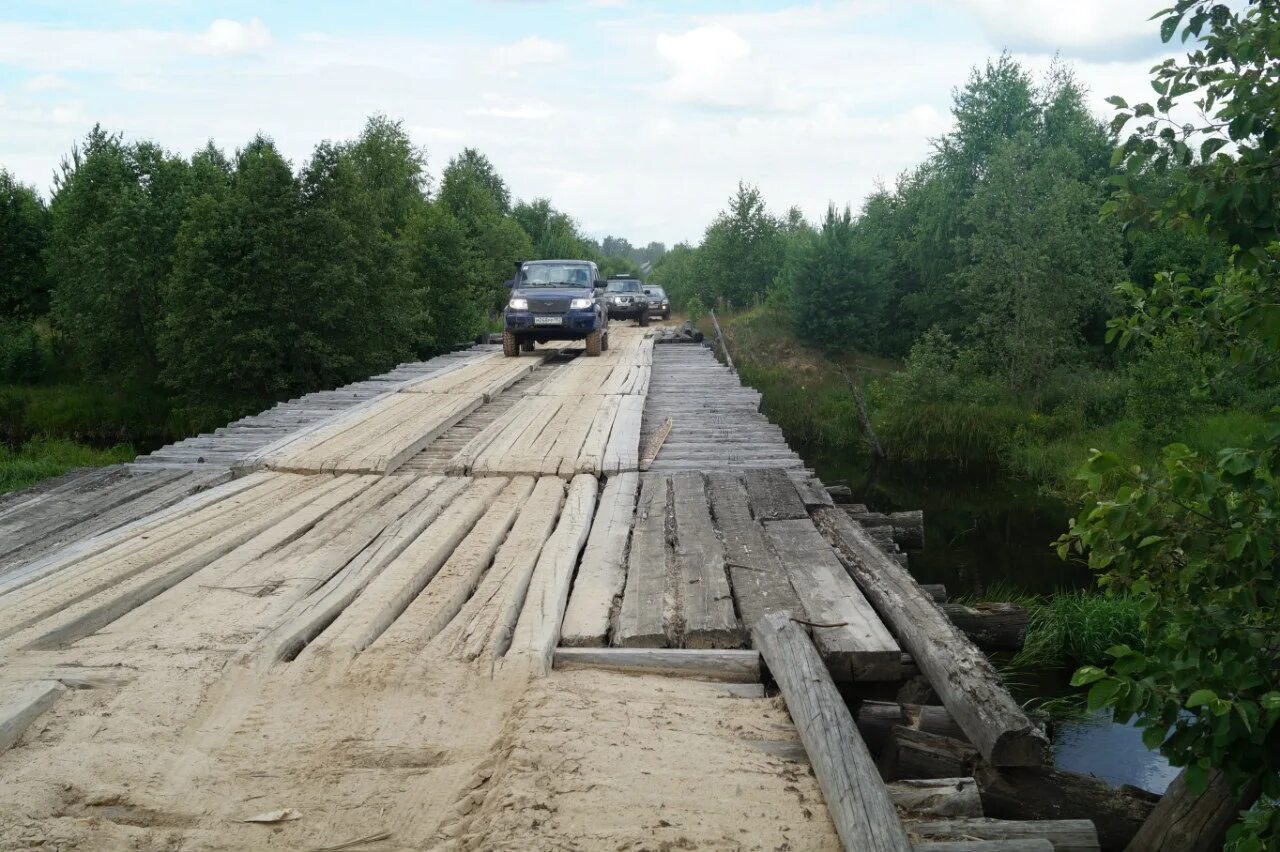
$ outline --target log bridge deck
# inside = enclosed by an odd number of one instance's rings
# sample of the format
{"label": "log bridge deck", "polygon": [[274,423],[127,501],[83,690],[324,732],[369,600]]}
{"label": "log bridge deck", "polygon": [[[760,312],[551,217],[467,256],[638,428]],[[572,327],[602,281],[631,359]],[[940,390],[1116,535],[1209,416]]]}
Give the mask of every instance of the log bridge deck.
{"label": "log bridge deck", "polygon": [[479,345],[336,390],[314,393],[112,468],[77,472],[0,501],[0,847],[52,842],[60,848],[584,848],[1098,849],[1091,823],[986,821],[971,778],[886,784],[864,740],[868,703],[854,721],[846,702],[892,693],[905,678],[927,677],[943,705],[934,708],[990,769],[1041,765],[1047,740],[1008,695],[992,668],[900,566],[841,511],[759,410],[759,396],[701,345],[665,342],[663,329],[615,328],[612,350],[590,360],[565,345],[506,360],[493,345]]}

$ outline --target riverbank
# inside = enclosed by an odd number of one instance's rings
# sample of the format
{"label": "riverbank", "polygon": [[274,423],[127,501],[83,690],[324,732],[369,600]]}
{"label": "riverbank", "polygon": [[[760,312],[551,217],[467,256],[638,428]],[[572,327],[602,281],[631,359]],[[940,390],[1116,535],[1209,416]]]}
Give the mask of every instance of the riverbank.
{"label": "riverbank", "polygon": [[61,475],[75,468],[104,466],[129,461],[137,455],[130,444],[119,444],[103,449],[95,448],[64,439],[39,437],[15,446],[0,444],[0,494],[24,489],[43,480]]}
{"label": "riverbank", "polygon": [[1083,493],[1076,474],[1094,447],[1105,447],[1130,463],[1149,465],[1157,461],[1162,446],[1176,442],[1212,456],[1221,446],[1247,446],[1257,439],[1265,425],[1261,411],[1219,409],[1154,383],[1137,383],[1126,370],[1087,369],[1061,373],[1050,383],[1019,395],[996,380],[970,372],[960,356],[940,344],[905,363],[853,353],[831,354],[796,341],[781,313],[765,306],[718,318],[744,382],[763,393],[765,413],[785,431],[791,441],[867,457],[867,447],[849,382],[862,386],[873,425],[887,458],[897,463],[948,467],[978,477],[1002,476],[1022,480],[1071,504]]}

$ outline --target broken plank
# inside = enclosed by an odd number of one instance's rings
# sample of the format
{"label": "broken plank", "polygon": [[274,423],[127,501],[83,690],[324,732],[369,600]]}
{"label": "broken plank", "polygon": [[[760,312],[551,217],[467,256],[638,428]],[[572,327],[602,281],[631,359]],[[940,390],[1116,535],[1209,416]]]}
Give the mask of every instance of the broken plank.
{"label": "broken plank", "polygon": [[894,680],[901,674],[901,652],[897,643],[844,569],[836,555],[809,520],[780,520],[765,523],[766,536],[791,580],[792,585],[805,608],[807,625],[812,630],[815,644],[837,680]]}
{"label": "broken plank", "polygon": [[760,521],[808,519],[809,515],[805,505],[801,499],[791,478],[781,469],[770,468],[747,471],[743,477],[751,502],[755,518]]}
{"label": "broken plank", "polygon": [[630,472],[610,477],[602,493],[599,506],[573,587],[561,630],[561,646],[602,646],[607,644],[611,614],[617,598],[622,592],[626,578],[626,550],[635,513],[639,479],[638,473]]}

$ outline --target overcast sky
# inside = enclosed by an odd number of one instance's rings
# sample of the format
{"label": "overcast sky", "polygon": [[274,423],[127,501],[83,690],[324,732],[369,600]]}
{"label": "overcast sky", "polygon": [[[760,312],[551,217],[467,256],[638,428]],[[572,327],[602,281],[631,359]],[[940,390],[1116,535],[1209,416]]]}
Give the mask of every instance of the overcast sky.
{"label": "overcast sky", "polygon": [[1106,96],[1149,97],[1148,68],[1165,53],[1150,16],[1169,0],[858,0],[847,2],[604,0],[366,0],[360,3],[319,0],[6,0],[0,7],[0,164],[46,193],[57,160],[96,122],[187,155],[210,138],[229,151],[265,131],[298,166],[319,140],[351,138],[374,111],[403,119],[416,142],[427,149],[434,174],[464,145],[484,150],[520,198],[548,196],[597,238],[611,232],[634,242],[696,240],[740,179],[759,185],[777,211],[796,203],[813,219],[832,201],[854,203],[927,155],[931,139],[948,129],[951,92],[971,68],[1006,49],[1038,71],[1057,53],[1073,64],[1101,115]]}

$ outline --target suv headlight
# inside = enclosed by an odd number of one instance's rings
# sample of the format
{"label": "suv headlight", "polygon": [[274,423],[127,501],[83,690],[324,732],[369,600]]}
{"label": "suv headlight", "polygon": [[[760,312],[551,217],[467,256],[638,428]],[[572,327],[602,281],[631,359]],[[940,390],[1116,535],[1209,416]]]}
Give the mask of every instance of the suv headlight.
{"label": "suv headlight", "polygon": [[570,305],[570,309],[577,310],[587,309],[593,306],[593,300],[588,298],[576,298],[571,300]]}
{"label": "suv headlight", "polygon": [[509,308],[515,310],[528,310],[528,301],[524,298],[512,298],[509,303]]}

